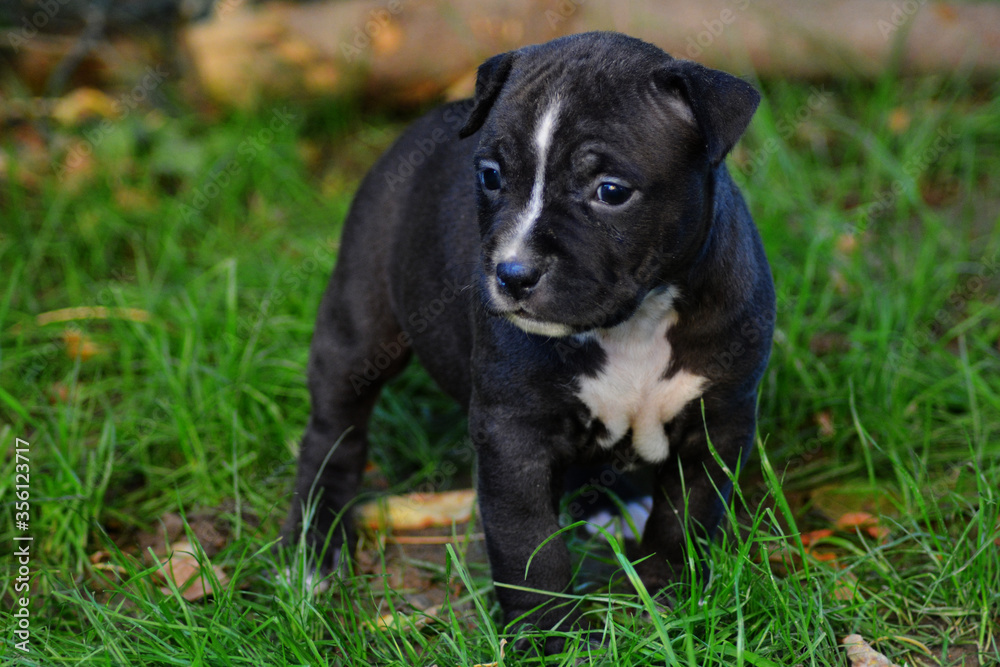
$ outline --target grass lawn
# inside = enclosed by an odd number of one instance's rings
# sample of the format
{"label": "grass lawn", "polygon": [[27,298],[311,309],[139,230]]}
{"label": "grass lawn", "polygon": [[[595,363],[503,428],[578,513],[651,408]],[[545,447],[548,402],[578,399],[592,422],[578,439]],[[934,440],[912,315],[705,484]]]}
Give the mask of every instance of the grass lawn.
{"label": "grass lawn", "polygon": [[[305,362],[316,306],[336,256],[340,226],[361,173],[400,130],[405,119],[378,117],[338,104],[309,108],[289,106],[210,120],[193,112],[137,110],[114,122],[53,129],[47,146],[32,124],[10,125],[0,135],[0,441],[2,665],[470,665],[500,661],[500,645],[524,632],[503,627],[475,525],[455,527],[454,543],[426,556],[367,538],[355,576],[322,593],[277,579],[270,549],[288,505],[297,445],[308,415]],[[712,548],[713,574],[703,595],[681,595],[674,610],[658,609],[642,598],[609,592],[600,567],[582,568],[576,592],[595,628],[607,633],[601,649],[574,642],[548,664],[845,665],[842,637],[857,632],[898,665],[996,665],[1000,663],[1000,88],[941,78],[886,79],[872,83],[802,84],[763,81],[765,101],[730,163],[765,239],[780,298],[774,353],[760,395],[759,447],[741,477],[726,533]],[[373,423],[372,492],[462,488],[470,483],[463,417],[414,364],[387,392]],[[159,573],[151,553],[184,538],[199,556],[215,595],[192,601]],[[17,473],[30,473],[29,527],[14,523]],[[19,597],[29,597],[29,652],[16,649]],[[12,552],[30,545],[26,577]],[[509,654],[500,664],[539,663]],[[575,537],[578,554],[597,547]],[[613,572],[616,554],[598,548]]]}

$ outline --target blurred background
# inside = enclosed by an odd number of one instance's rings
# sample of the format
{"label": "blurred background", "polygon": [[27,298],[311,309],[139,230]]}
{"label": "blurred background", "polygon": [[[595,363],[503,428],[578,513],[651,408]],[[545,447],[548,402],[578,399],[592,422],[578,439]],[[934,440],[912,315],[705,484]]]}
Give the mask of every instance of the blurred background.
{"label": "blurred background", "polygon": [[[16,490],[16,439],[30,443],[30,523],[0,525],[0,545],[30,533],[31,650],[3,647],[14,664],[476,664],[500,660],[498,613],[474,515],[416,520],[423,532],[383,522],[362,540],[356,578],[320,595],[303,582],[282,587],[270,549],[288,505],[299,438],[309,415],[304,366],[319,298],[337,256],[340,227],[362,174],[413,118],[438,103],[471,95],[478,63],[496,53],[582,30],[619,30],[655,43],[672,54],[746,77],[761,89],[764,102],[728,162],[764,237],[780,299],[775,346],[760,398],[760,444],[741,480],[705,597],[683,598],[661,627],[634,613],[634,598],[584,598],[597,622],[617,633],[615,648],[566,659],[641,665],[673,655],[672,665],[844,665],[843,637],[859,631],[898,664],[1000,665],[1000,3],[914,0],[509,0],[320,0],[299,3],[240,0],[3,0],[0,4],[0,393],[0,498]],[[366,498],[422,490],[425,498],[405,501],[419,515],[423,501],[470,486],[473,462],[463,417],[414,363],[387,391],[375,414]],[[2,545],[3,617],[14,612],[19,572]],[[597,548],[581,537],[573,551],[581,560]],[[602,590],[592,578],[572,595]]]}

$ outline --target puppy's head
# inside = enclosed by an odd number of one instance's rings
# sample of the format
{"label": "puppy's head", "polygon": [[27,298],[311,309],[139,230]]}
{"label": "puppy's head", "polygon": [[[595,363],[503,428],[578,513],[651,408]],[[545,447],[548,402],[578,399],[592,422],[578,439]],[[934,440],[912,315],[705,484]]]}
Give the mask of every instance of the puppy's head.
{"label": "puppy's head", "polygon": [[478,133],[479,144],[475,156],[485,289],[489,310],[529,332],[558,337],[613,326],[628,318],[648,292],[663,285],[694,259],[710,234],[713,175],[745,129],[760,99],[753,87],[733,76],[674,58],[648,43],[614,33],[585,33],[495,56],[479,67],[474,105],[460,136]]}

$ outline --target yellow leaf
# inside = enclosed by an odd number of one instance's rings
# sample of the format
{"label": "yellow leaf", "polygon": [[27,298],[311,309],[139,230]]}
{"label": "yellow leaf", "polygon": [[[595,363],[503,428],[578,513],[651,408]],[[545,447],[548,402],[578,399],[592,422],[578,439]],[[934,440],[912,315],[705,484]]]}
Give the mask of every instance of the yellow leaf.
{"label": "yellow leaf", "polygon": [[102,351],[99,345],[89,337],[78,330],[74,329],[68,329],[63,332],[62,336],[66,349],[67,355],[72,359],[79,357],[82,361],[86,361]]}
{"label": "yellow leaf", "polygon": [[892,663],[883,655],[874,650],[860,635],[852,634],[843,638],[841,642],[847,648],[847,655],[852,667],[900,667]]}
{"label": "yellow leaf", "polygon": [[905,108],[897,107],[890,112],[888,119],[888,126],[891,132],[897,135],[906,131],[910,125],[911,119],[909,112]]}
{"label": "yellow leaf", "polygon": [[[196,550],[189,542],[182,540],[171,545],[171,552],[166,562],[162,564],[157,573],[163,580],[173,581],[185,599],[189,601],[195,601],[214,594],[210,581],[202,575],[202,565],[196,556]],[[218,566],[212,565],[212,570],[220,584],[225,585],[229,580],[224,571]],[[171,590],[163,587],[162,592],[169,595]]]}
{"label": "yellow leaf", "polygon": [[72,126],[78,125],[92,118],[110,118],[116,115],[115,102],[104,93],[96,89],[87,87],[82,87],[74,90],[65,96],[56,101],[51,115],[63,125]]}
{"label": "yellow leaf", "polygon": [[499,647],[499,656],[500,660],[495,662],[489,663],[483,663],[474,665],[473,667],[498,667],[501,661],[503,660],[505,651],[506,639],[501,639]]}
{"label": "yellow leaf", "polygon": [[387,497],[362,505],[359,509],[359,517],[362,525],[375,530],[391,527],[395,530],[414,530],[436,526],[447,526],[468,521],[471,517],[475,501],[475,490],[463,490],[434,493],[417,493]]}

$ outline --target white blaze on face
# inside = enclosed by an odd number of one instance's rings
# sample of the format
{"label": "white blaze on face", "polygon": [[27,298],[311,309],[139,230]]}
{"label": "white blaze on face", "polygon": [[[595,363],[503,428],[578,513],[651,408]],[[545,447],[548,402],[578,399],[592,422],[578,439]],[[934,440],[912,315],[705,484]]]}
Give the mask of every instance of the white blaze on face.
{"label": "white blaze on face", "polygon": [[532,189],[528,203],[517,219],[515,228],[510,237],[497,254],[500,262],[510,261],[516,258],[533,226],[541,214],[545,181],[545,168],[549,151],[557,122],[557,118],[560,108],[559,100],[552,101],[542,115],[534,134],[534,140],[536,155],[536,167]]}
{"label": "white blaze on face", "polygon": [[582,377],[577,395],[588,408],[593,418],[602,421],[608,434],[597,443],[603,447],[612,447],[631,430],[631,443],[636,453],[647,462],[656,463],[665,460],[669,454],[669,443],[664,427],[691,401],[702,395],[708,379],[682,369],[666,380],[663,376],[670,362],[672,351],[666,335],[670,327],[676,324],[678,316],[673,304],[678,294],[675,287],[648,295],[633,316],[614,328],[596,331],[592,334],[607,354],[606,363],[596,377]]}

